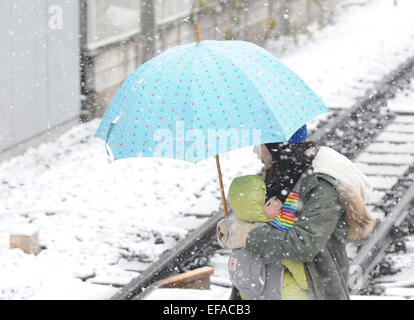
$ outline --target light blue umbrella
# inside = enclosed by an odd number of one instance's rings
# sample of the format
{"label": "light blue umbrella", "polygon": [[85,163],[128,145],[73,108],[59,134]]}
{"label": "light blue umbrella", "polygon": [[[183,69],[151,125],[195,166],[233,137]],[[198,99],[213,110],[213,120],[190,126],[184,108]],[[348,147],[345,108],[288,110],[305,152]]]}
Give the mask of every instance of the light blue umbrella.
{"label": "light blue umbrella", "polygon": [[[142,65],[127,79],[115,95],[99,126],[96,135],[108,143],[115,159],[134,157],[166,157],[196,162],[212,156],[252,144],[254,138],[260,139],[261,143],[288,141],[293,134],[308,121],[329,110],[309,87],[296,75],[266,50],[252,43],[241,41],[201,41],[203,42],[179,46],[169,50]],[[209,130],[221,130],[231,135],[235,130],[239,132],[239,143],[229,143],[217,146],[214,151],[213,141],[208,141]],[[205,136],[204,146],[195,146],[195,139],[191,131],[196,132],[197,139],[203,132]],[[163,138],[169,139],[171,146],[163,145]],[[250,137],[247,143],[247,130]]]}
{"label": "light blue umbrella", "polygon": [[142,65],[127,79],[116,93],[99,126],[96,135],[104,140],[112,152],[114,159],[134,157],[165,157],[195,162],[239,148],[257,144],[288,141],[291,136],[308,121],[329,110],[320,99],[301,79],[266,50],[252,43],[241,41],[203,41],[172,48]]}

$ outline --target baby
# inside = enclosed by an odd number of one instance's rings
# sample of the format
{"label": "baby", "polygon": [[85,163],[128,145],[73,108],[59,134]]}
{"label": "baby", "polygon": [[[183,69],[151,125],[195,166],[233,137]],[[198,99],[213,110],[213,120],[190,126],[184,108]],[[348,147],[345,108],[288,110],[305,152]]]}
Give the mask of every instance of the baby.
{"label": "baby", "polygon": [[[272,223],[280,214],[284,203],[275,197],[270,198],[265,204],[265,199],[266,189],[265,184],[262,178],[256,175],[250,175],[235,178],[231,184],[229,189],[228,198],[237,218],[243,221],[256,223],[261,222],[265,222]],[[226,221],[224,221],[217,228],[219,239],[225,242],[229,236],[230,230],[225,231],[221,229],[226,229]],[[257,225],[245,225],[246,228],[253,228]]]}
{"label": "baby", "polygon": [[[236,217],[240,220],[248,223],[237,224],[239,228],[244,228],[246,232],[253,229],[258,225],[255,223],[268,223],[273,227],[283,231],[288,231],[292,229],[296,220],[296,214],[299,194],[291,191],[284,203],[275,197],[271,198],[265,202],[266,192],[266,186],[264,181],[259,175],[249,175],[235,178],[231,184],[228,194],[228,199]],[[298,262],[283,259],[281,262],[284,267],[284,271],[275,265],[265,265],[273,273],[279,274],[283,273],[283,280],[281,284],[281,293],[282,299],[307,299],[307,283],[303,264]],[[260,263],[257,259],[247,255],[251,259],[246,261],[246,254],[245,250],[237,255],[237,251],[246,249],[238,249],[231,254],[236,254],[236,259],[231,257],[229,261],[229,272],[234,286],[243,292],[237,280],[239,272],[242,272],[244,278],[246,278],[246,272],[249,273],[255,264]],[[237,237],[238,230],[232,230],[233,224],[227,228],[225,218],[224,221],[218,225],[219,242],[226,242],[228,238]],[[267,277],[270,282],[275,283],[275,277],[280,278],[279,276],[268,274]],[[235,271],[243,268],[242,264],[251,265],[246,269],[249,271]],[[247,290],[245,296],[254,298],[258,298]],[[249,281],[254,282],[257,275],[252,275],[248,277]],[[273,293],[270,293],[270,297],[274,297]],[[261,285],[256,282],[255,286]],[[262,291],[266,292],[267,288]]]}
{"label": "baby", "polygon": [[292,229],[296,221],[296,215],[298,207],[299,194],[297,193],[295,187],[288,195],[284,202],[275,197],[270,198],[268,201],[265,201],[266,193],[266,186],[264,181],[259,175],[248,175],[235,178],[232,182],[229,190],[228,197],[232,208],[238,219],[246,222],[259,223],[268,223],[274,227],[282,231],[288,231]]}

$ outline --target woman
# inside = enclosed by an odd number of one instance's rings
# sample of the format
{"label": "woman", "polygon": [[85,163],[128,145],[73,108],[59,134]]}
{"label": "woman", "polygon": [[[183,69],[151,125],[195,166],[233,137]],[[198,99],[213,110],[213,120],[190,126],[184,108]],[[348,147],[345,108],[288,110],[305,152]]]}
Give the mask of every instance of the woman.
{"label": "woman", "polygon": [[[346,240],[358,241],[366,237],[374,228],[375,222],[364,206],[371,190],[371,186],[364,175],[349,160],[332,149],[320,146],[312,142],[303,142],[306,138],[306,126],[298,131],[288,143],[271,143],[254,148],[257,153],[260,149],[260,157],[266,168],[266,201],[274,197],[283,203],[296,185],[300,183],[299,201],[297,205],[297,214],[293,227],[288,230],[279,229],[269,225],[246,228],[245,222],[232,219],[232,224],[240,224],[240,230],[246,230],[233,235],[224,246],[229,248],[244,247],[253,254],[267,260],[275,260],[287,259],[303,263],[305,271],[309,297],[313,299],[349,299],[348,284],[349,262],[346,250]],[[232,299],[238,299],[237,290],[233,289]]]}

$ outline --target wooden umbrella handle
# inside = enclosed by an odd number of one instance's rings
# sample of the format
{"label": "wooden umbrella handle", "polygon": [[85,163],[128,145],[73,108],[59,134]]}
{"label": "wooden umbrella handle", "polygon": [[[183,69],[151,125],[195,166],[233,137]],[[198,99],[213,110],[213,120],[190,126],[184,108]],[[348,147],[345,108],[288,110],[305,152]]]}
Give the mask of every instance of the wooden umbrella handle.
{"label": "wooden umbrella handle", "polygon": [[219,157],[220,156],[216,155],[216,162],[219,179],[220,187],[221,191],[222,203],[223,205],[225,218],[228,218],[228,214],[226,201],[224,189],[222,178],[221,168],[220,167]]}

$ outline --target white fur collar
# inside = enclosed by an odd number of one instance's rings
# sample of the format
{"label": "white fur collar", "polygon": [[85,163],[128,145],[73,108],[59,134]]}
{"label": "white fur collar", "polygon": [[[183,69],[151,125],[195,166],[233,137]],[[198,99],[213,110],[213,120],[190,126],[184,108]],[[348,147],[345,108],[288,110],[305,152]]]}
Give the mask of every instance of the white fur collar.
{"label": "white fur collar", "polygon": [[341,186],[350,187],[360,194],[365,203],[370,198],[372,191],[372,186],[365,175],[359,170],[353,162],[343,155],[331,148],[322,146],[319,150],[312,163],[315,173],[320,173],[328,175],[336,179]]}

